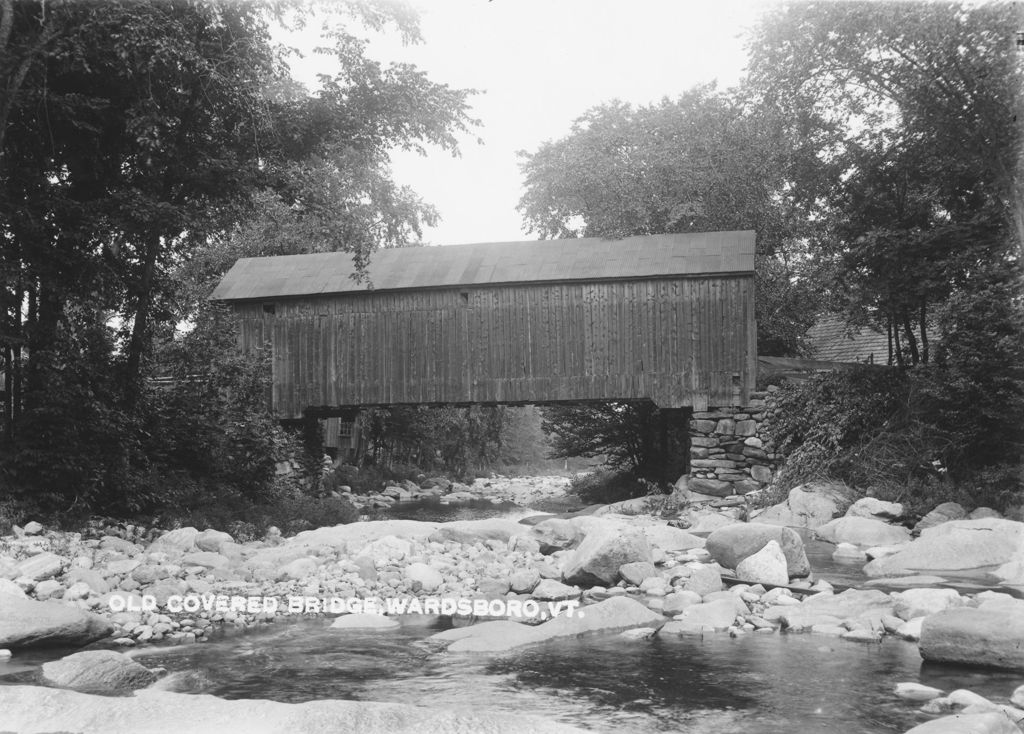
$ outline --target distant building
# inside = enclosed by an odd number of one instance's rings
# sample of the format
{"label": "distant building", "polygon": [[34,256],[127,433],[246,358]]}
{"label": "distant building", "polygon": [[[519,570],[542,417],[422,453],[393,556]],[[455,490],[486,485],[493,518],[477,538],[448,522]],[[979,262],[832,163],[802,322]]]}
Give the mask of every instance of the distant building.
{"label": "distant building", "polygon": [[837,314],[821,317],[806,333],[806,343],[808,347],[808,358],[819,361],[847,363],[889,364],[889,336],[884,332],[872,326],[853,326]]}

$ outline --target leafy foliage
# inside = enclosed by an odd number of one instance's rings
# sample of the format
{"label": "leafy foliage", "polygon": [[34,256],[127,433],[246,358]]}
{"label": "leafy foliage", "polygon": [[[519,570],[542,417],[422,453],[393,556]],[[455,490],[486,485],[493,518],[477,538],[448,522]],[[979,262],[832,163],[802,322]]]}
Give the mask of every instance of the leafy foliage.
{"label": "leafy foliage", "polygon": [[672,481],[685,470],[685,455],[688,448],[685,422],[665,425],[667,445],[662,446],[660,432],[662,415],[651,402],[632,403],[605,403],[581,406],[555,406],[542,408],[542,428],[550,437],[553,457],[599,457],[615,473],[628,472],[636,479],[660,482],[670,475]]}
{"label": "leafy foliage", "polygon": [[649,482],[637,477],[632,471],[599,470],[589,473],[575,475],[571,480],[569,492],[587,504],[608,504],[647,495],[656,487]]}
{"label": "leafy foliage", "polygon": [[[384,65],[368,57],[359,29],[395,29],[410,43],[418,38],[415,16],[404,5],[362,2],[318,6],[325,29],[321,52],[334,57],[339,71],[310,92],[289,77],[286,51],[271,42],[271,23],[306,24],[311,6],[290,3],[157,0],[84,3],[67,0],[0,3],[0,185],[0,356],[8,398],[3,414],[3,477],[19,494],[37,496],[47,509],[77,505],[113,512],[189,511],[207,498],[255,504],[280,500],[273,472],[274,459],[295,449],[264,408],[264,366],[235,355],[228,327],[204,303],[212,283],[239,256],[345,249],[361,264],[376,247],[414,243],[436,213],[413,192],[392,180],[387,151],[433,145],[457,153],[457,137],[475,123],[467,114],[469,92],[434,82],[409,64]],[[173,377],[164,388],[147,389],[151,377]],[[175,330],[182,320],[196,323],[188,337]]]}

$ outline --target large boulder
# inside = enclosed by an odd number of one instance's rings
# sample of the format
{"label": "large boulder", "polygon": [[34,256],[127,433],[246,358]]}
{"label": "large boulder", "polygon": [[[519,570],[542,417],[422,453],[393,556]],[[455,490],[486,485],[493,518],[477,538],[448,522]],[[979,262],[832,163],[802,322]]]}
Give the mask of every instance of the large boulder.
{"label": "large boulder", "polygon": [[993,568],[1012,561],[1024,546],[1024,523],[1004,519],[986,518],[977,520],[950,521],[928,529],[899,552],[879,558],[867,564],[864,570],[870,576],[883,576],[904,575],[919,571],[960,571]]}
{"label": "large boulder", "polygon": [[566,639],[602,633],[611,633],[643,627],[659,627],[666,621],[663,616],[652,611],[638,601],[626,597],[618,596],[577,610],[571,614],[565,613],[537,626],[530,626],[508,621],[487,622],[467,627],[455,628],[434,635],[427,639],[433,644],[446,645],[449,652],[502,652],[520,647],[558,639]]}
{"label": "large boulder", "polygon": [[965,607],[943,611],[925,618],[922,626],[919,647],[922,658],[927,661],[965,664],[1024,671],[1024,617],[1015,609],[978,609]]}
{"label": "large boulder", "polygon": [[904,516],[904,506],[900,503],[889,502],[870,497],[865,497],[858,500],[850,506],[846,513],[847,517],[860,517],[883,520],[898,520]]}
{"label": "large boulder", "polygon": [[548,554],[561,550],[576,548],[584,537],[580,527],[570,519],[566,518],[553,517],[534,524],[529,532],[528,536],[538,542],[541,553]]}
{"label": "large boulder", "polygon": [[789,577],[807,576],[810,572],[810,565],[805,552],[803,542],[798,533],[790,528],[756,523],[740,523],[717,529],[709,535],[705,547],[713,559],[726,568],[735,569],[742,560],[760,551],[768,542],[773,540],[777,542],[786,558]]}
{"label": "large boulder", "polygon": [[837,517],[849,503],[849,490],[845,485],[823,482],[811,482],[794,488],[790,491],[786,501],[753,514],[752,519],[758,523],[814,529]]}
{"label": "large boulder", "polygon": [[839,594],[819,593],[806,598],[797,608],[801,613],[830,616],[843,620],[864,617],[879,617],[886,614],[892,615],[894,600],[887,594],[878,590],[865,590],[849,589]]}
{"label": "large boulder", "polygon": [[759,551],[740,561],[735,570],[737,578],[747,582],[775,585],[786,585],[789,581],[787,561],[780,546],[775,540],[771,540]]}
{"label": "large boulder", "polygon": [[152,684],[157,678],[157,673],[139,664],[125,654],[110,650],[94,650],[76,653],[42,665],[42,679],[53,685],[86,693],[111,694],[123,694]]}
{"label": "large boulder", "polygon": [[705,543],[704,539],[684,530],[663,524],[646,525],[642,529],[650,544],[665,551],[684,551],[704,547]]}
{"label": "large boulder", "polygon": [[220,553],[223,546],[234,542],[232,536],[228,533],[211,529],[207,529],[198,534],[194,540],[195,546],[201,551]]}
{"label": "large boulder", "polygon": [[298,734],[417,734],[424,732],[511,734],[527,731],[537,734],[567,734],[581,730],[549,719],[456,706],[421,707],[398,703],[383,703],[341,700],[324,700],[293,704],[259,699],[226,700],[209,695],[152,690],[138,691],[131,697],[96,696],[62,689],[27,686],[0,686],[0,709],[3,713],[3,729],[21,732],[103,732],[107,734],[134,734],[138,732],[192,732],[206,734],[229,731],[266,732],[286,732]]}
{"label": "large boulder", "polygon": [[55,601],[41,602],[19,597],[12,594],[0,594],[0,648],[17,648],[41,646],[81,646],[110,635],[113,631],[112,625],[101,616],[84,611],[78,607]]}
{"label": "large boulder", "polygon": [[965,601],[955,589],[917,588],[908,590],[892,595],[896,600],[894,611],[895,615],[903,620],[908,621],[914,618],[931,615],[949,609],[963,606]]}
{"label": "large boulder", "polygon": [[596,526],[589,531],[579,546],[567,560],[563,568],[563,577],[566,582],[572,584],[591,584],[596,583],[608,585],[616,583],[619,578],[619,568],[624,564],[641,561],[653,562],[650,545],[645,534],[640,529],[621,529],[609,526]]}
{"label": "large boulder", "polygon": [[444,522],[429,536],[429,540],[439,542],[447,541],[468,544],[484,541],[495,540],[507,543],[511,537],[524,533],[522,525],[516,521],[504,518],[490,518],[486,519]]}
{"label": "large boulder", "polygon": [[925,515],[915,526],[913,530],[914,534],[919,534],[926,530],[940,525],[947,522],[964,519],[967,517],[967,512],[961,505],[955,502],[947,502],[939,505],[930,512]]}
{"label": "large boulder", "polygon": [[62,573],[63,569],[69,564],[69,560],[63,557],[47,551],[32,556],[20,562],[17,567],[20,576],[26,577],[36,582],[52,578]]}
{"label": "large boulder", "polygon": [[909,542],[911,538],[910,532],[904,527],[887,523],[877,519],[854,516],[846,516],[831,521],[818,528],[814,533],[818,538],[834,544],[847,543],[863,547],[894,545]]}
{"label": "large boulder", "polygon": [[185,527],[166,532],[154,541],[147,550],[151,553],[160,552],[175,554],[181,554],[196,550],[196,540],[200,533],[195,527]]}

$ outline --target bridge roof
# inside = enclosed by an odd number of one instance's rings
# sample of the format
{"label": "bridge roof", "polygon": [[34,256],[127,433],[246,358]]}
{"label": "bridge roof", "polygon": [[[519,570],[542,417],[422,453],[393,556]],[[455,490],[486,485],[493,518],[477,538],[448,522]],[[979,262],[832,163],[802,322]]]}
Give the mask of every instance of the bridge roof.
{"label": "bridge roof", "polygon": [[366,280],[360,282],[352,278],[356,271],[351,254],[340,252],[239,259],[224,277],[211,296],[214,300],[232,301],[373,291],[527,283],[626,279],[732,273],[753,274],[755,232],[748,230],[640,236],[614,240],[591,238],[472,244],[437,247],[415,247],[377,250],[370,259]]}

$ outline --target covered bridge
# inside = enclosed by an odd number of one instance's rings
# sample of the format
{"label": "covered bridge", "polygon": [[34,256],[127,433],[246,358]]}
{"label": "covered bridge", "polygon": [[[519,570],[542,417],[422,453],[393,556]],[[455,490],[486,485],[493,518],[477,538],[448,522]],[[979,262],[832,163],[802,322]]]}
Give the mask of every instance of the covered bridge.
{"label": "covered bridge", "polygon": [[752,230],[634,237],[618,240],[574,239],[379,250],[372,255],[365,282],[355,280],[352,256],[342,252],[240,259],[225,276],[211,297],[231,304],[238,318],[243,350],[270,343],[273,363],[272,408],[284,419],[344,413],[354,408],[406,404],[533,404],[648,399],[665,409],[745,404],[756,377],[756,333],[754,313],[754,234]]}

